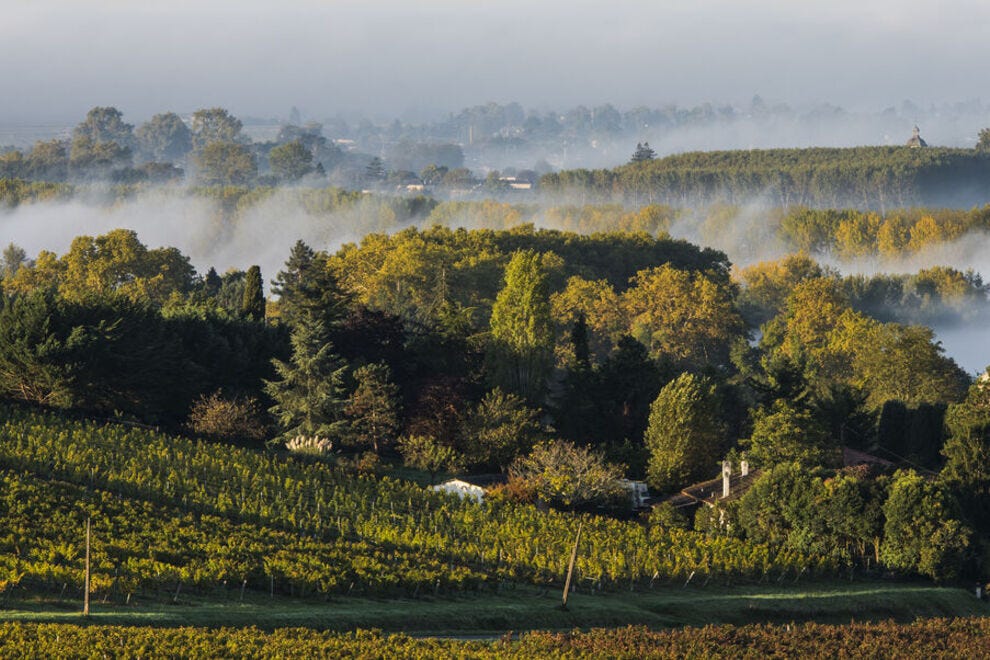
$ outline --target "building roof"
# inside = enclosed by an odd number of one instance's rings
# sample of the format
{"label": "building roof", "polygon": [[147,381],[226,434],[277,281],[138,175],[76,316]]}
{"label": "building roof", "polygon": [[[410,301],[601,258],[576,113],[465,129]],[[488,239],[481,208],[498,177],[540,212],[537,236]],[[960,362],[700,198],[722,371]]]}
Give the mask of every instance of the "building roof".
{"label": "building roof", "polygon": [[843,467],[853,467],[859,465],[875,465],[885,467],[892,467],[896,464],[892,462],[865,452],[859,451],[843,445],[842,450]]}
{"label": "building roof", "polygon": [[440,484],[431,487],[432,491],[443,492],[459,496],[462,499],[471,499],[479,503],[484,500],[485,490],[479,486],[474,485],[458,479],[452,479]]}
{"label": "building roof", "polygon": [[920,137],[920,128],[914,125],[912,137],[907,141],[906,146],[911,147],[927,147],[928,145],[926,141]]}
{"label": "building roof", "polygon": [[685,488],[679,493],[658,501],[657,503],[666,502],[677,508],[703,503],[712,506],[719,501],[732,501],[742,496],[762,473],[760,469],[753,469],[746,475],[731,475],[730,480],[730,495],[726,498],[722,498],[723,486],[723,478],[720,476],[716,478],[694,484]]}

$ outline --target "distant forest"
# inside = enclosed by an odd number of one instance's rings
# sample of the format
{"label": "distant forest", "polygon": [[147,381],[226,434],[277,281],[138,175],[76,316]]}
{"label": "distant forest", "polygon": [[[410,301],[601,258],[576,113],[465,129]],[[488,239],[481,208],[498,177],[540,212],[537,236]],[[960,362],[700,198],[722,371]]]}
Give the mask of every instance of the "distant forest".
{"label": "distant forest", "polygon": [[966,207],[985,204],[990,198],[990,151],[936,148],[901,147],[863,147],[843,149],[783,149],[740,151],[697,152],[635,162],[610,170],[570,170],[544,175],[539,184],[545,193],[594,199],[632,199],[681,206],[703,205],[717,202],[742,203],[752,200],[765,200],[769,205],[784,206],[800,205],[820,208],[851,207],[880,210],[910,206]]}

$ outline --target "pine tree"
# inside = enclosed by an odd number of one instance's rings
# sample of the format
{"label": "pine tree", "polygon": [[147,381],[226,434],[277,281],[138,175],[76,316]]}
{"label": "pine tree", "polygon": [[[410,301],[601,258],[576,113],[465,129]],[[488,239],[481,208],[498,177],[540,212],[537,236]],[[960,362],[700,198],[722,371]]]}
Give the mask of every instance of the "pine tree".
{"label": "pine tree", "polygon": [[650,146],[648,142],[646,142],[641,144],[637,143],[635,152],[631,158],[630,163],[636,163],[652,160],[656,158],[656,153]]}
{"label": "pine tree", "polygon": [[241,307],[241,313],[250,320],[255,321],[263,321],[265,317],[265,303],[260,267],[256,265],[252,265],[246,273],[244,289]]}
{"label": "pine tree", "polygon": [[276,403],[270,410],[283,432],[281,437],[286,439],[299,435],[335,438],[343,435],[346,425],[343,412],[345,404],[343,380],[347,369],[345,361],[334,352],[323,323],[318,320],[304,319],[296,325],[291,337],[292,355],[289,364],[278,359],[272,361],[280,380],[265,382],[265,391]]}

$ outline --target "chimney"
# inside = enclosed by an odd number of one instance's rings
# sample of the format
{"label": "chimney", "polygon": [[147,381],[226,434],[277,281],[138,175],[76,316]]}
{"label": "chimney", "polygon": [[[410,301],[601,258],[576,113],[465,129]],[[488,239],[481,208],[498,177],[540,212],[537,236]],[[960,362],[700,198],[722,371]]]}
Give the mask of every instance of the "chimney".
{"label": "chimney", "polygon": [[723,487],[722,498],[728,498],[730,491],[731,463],[727,460],[722,461],[722,475]]}
{"label": "chimney", "polygon": [[743,477],[747,476],[749,472],[749,467],[748,460],[744,459],[740,463],[740,472]]}

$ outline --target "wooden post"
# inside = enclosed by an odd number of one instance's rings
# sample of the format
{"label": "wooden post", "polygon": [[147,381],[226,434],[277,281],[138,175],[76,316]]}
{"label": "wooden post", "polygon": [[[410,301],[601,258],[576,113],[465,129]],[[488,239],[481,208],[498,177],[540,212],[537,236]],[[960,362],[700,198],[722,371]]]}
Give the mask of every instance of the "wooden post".
{"label": "wooden post", "polygon": [[575,541],[570,558],[563,594],[561,608],[566,609],[572,576],[573,570],[575,565],[583,523],[582,521],[579,525]]}
{"label": "wooden post", "polygon": [[90,518],[87,518],[86,527],[85,567],[84,592],[84,601],[83,616],[88,616],[90,607],[90,533],[91,523]]}

